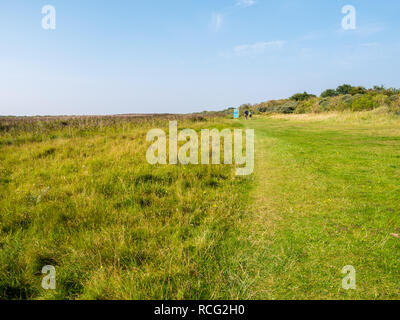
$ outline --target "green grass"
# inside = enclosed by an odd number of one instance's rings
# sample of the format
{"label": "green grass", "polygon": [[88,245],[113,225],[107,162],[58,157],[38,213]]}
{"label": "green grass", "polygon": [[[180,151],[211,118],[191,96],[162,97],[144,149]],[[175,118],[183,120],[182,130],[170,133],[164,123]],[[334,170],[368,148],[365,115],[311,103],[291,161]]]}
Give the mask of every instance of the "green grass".
{"label": "green grass", "polygon": [[[400,185],[400,153],[399,118],[368,113],[328,117],[310,116],[300,117],[292,116],[256,120],[248,125],[256,128],[258,140],[256,164],[257,168],[257,186],[253,194],[253,217],[243,225],[249,230],[243,238],[251,243],[256,253],[248,263],[248,271],[256,281],[249,290],[251,298],[272,299],[398,299],[400,292],[400,241],[390,233],[399,233],[400,223]],[[342,290],[342,268],[347,265],[353,265],[357,272],[357,290]],[[248,250],[241,253],[245,256],[249,254]]]}
{"label": "green grass", "polygon": [[[400,292],[400,241],[390,233],[400,233],[400,121],[398,117],[377,112],[320,115],[273,116],[238,122],[221,118],[178,121],[180,128],[219,128],[246,127],[255,129],[256,137],[255,173],[249,177],[234,177],[234,166],[149,166],[145,159],[147,130],[157,127],[167,129],[168,120],[115,121],[101,125],[75,124],[27,126],[16,127],[0,134],[0,299],[398,299]],[[41,287],[41,268],[49,263],[57,269],[57,290],[44,291]],[[357,290],[342,290],[342,267],[353,264],[357,272]]]}
{"label": "green grass", "polygon": [[[235,223],[244,212],[243,189],[247,191],[250,178],[235,178],[233,166],[150,166],[145,159],[147,147],[146,132],[155,126],[167,129],[168,121],[115,124],[103,127],[52,129],[47,131],[39,129],[4,134],[1,138],[0,222],[0,299],[188,299],[221,298],[229,295],[230,288],[226,286],[231,251],[224,248]],[[56,266],[57,275],[57,291],[46,291],[41,288],[41,268],[48,264]],[[179,121],[184,128],[219,127],[225,125],[223,120],[204,122]]]}

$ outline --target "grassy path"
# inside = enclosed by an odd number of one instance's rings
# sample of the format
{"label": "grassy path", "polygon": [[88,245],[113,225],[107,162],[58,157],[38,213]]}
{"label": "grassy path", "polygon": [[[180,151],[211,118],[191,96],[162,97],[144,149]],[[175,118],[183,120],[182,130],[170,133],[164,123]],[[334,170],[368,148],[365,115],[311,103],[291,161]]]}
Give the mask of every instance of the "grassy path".
{"label": "grassy path", "polygon": [[[325,119],[258,119],[245,124],[256,130],[256,186],[250,196],[252,201],[251,213],[242,223],[242,240],[249,243],[249,249],[243,249],[242,257],[245,262],[247,279],[245,298],[274,299],[340,299],[357,298],[378,299],[383,298],[398,299],[400,292],[400,241],[390,233],[398,233],[400,225],[400,207],[399,200],[400,151],[399,120],[378,117],[342,116]],[[357,272],[357,290],[342,290],[342,268],[347,265],[353,265]]]}

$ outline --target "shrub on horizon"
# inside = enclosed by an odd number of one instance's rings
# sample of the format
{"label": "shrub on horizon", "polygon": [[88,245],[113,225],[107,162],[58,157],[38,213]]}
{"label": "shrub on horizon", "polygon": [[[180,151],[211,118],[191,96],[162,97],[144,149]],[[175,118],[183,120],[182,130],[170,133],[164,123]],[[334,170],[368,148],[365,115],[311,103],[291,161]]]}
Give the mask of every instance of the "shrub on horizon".
{"label": "shrub on horizon", "polygon": [[367,93],[367,89],[361,86],[357,86],[359,87],[354,87],[350,90],[350,94],[353,95],[359,94],[363,94]]}
{"label": "shrub on horizon", "polygon": [[316,96],[312,94],[309,94],[306,92],[302,93],[300,93],[294,94],[291,98],[290,96],[290,100],[299,101],[304,101],[314,97],[316,97]]}
{"label": "shrub on horizon", "polygon": [[299,102],[295,112],[298,113],[319,113],[323,111],[326,111],[324,107],[320,103],[325,99],[314,97],[307,100]]}
{"label": "shrub on horizon", "polygon": [[350,94],[353,87],[351,85],[347,84],[344,84],[340,86],[336,89],[336,91],[339,95],[343,95]]}
{"label": "shrub on horizon", "polygon": [[290,114],[295,112],[297,106],[297,102],[291,101],[289,101],[276,107],[274,111],[275,112],[286,114]]}
{"label": "shrub on horizon", "polygon": [[339,94],[335,91],[337,90],[332,89],[328,89],[324,91],[320,94],[321,98],[333,97],[338,95]]}
{"label": "shrub on horizon", "polygon": [[354,100],[351,104],[351,107],[352,111],[366,111],[374,109],[377,105],[374,101],[373,97],[374,96],[370,94],[366,94],[364,95],[356,95]]}
{"label": "shrub on horizon", "polygon": [[389,108],[390,112],[392,112],[396,114],[400,114],[400,95],[396,95],[394,96],[390,96],[392,97],[388,98]]}

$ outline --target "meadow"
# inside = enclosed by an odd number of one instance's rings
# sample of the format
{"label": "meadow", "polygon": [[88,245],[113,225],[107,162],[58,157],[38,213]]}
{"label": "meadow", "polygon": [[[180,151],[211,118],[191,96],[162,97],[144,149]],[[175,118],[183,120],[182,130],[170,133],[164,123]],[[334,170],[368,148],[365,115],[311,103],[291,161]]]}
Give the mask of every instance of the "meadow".
{"label": "meadow", "polygon": [[[221,116],[170,116],[127,118],[20,119],[2,118],[0,124],[0,299],[398,299],[400,292],[400,240],[392,234],[399,234],[400,122],[400,116],[375,110],[360,112],[336,112],[313,114],[256,116],[252,121],[234,120]],[[255,173],[247,177],[235,177],[233,165],[191,165],[151,166],[146,161],[146,132],[153,128],[167,129],[169,119],[178,119],[179,128],[244,128],[256,129]],[[57,271],[57,289],[45,291],[41,287],[43,265],[54,265]],[[353,265],[357,272],[357,290],[342,289],[342,267]]]}
{"label": "meadow", "polygon": [[[254,281],[248,291],[250,298],[267,299],[400,299],[400,241],[398,237],[400,226],[400,185],[400,117],[381,110],[359,112],[289,115],[276,115],[258,119],[247,125],[255,128],[258,143],[256,147],[256,175],[255,188],[251,195],[251,219],[242,223],[247,232],[240,232],[243,239],[252,243],[252,248],[257,248],[247,262],[248,275]],[[356,271],[356,290],[343,290],[342,285],[342,267],[352,265]],[[243,259],[251,253],[246,248],[242,253]]]}
{"label": "meadow", "polygon": [[[192,299],[229,297],[229,288],[225,286],[231,270],[227,266],[231,257],[224,250],[224,244],[229,238],[232,227],[244,212],[243,191],[247,189],[249,178],[235,178],[232,166],[150,166],[146,160],[146,132],[154,127],[166,129],[171,116],[138,119],[134,118],[86,118],[33,120],[29,119],[4,119],[0,142],[0,211],[0,299]],[[225,127],[226,121],[220,119],[193,117],[188,119],[177,117],[182,128]],[[44,291],[41,287],[41,270],[44,265],[52,265],[56,268],[57,290]]]}

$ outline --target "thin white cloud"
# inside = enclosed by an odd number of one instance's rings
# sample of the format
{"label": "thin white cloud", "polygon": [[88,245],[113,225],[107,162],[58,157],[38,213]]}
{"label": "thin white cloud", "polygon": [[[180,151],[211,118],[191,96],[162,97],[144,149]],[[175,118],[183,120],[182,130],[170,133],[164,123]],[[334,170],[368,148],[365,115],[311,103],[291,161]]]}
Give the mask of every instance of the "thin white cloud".
{"label": "thin white cloud", "polygon": [[326,37],[326,31],[324,30],[320,30],[318,31],[313,31],[306,34],[305,34],[297,39],[300,41],[310,41],[319,40],[325,37]]}
{"label": "thin white cloud", "polygon": [[263,42],[259,42],[252,44],[237,45],[234,49],[235,54],[242,56],[249,56],[261,54],[265,53],[268,49],[278,49],[283,47],[286,43],[287,42],[282,40],[279,40],[275,41]]}
{"label": "thin white cloud", "polygon": [[373,42],[369,43],[362,43],[361,46],[364,47],[375,47],[379,45],[380,44],[376,42]]}
{"label": "thin white cloud", "polygon": [[244,7],[248,7],[252,6],[256,3],[255,0],[237,0],[236,4],[239,6]]}
{"label": "thin white cloud", "polygon": [[337,30],[337,34],[344,35],[351,34],[355,34],[361,36],[369,36],[374,35],[381,32],[385,30],[385,26],[378,24],[367,24],[369,25],[365,25],[357,26],[355,30],[345,30],[341,28]]}
{"label": "thin white cloud", "polygon": [[223,24],[225,18],[233,14],[238,11],[242,8],[246,8],[252,6],[256,4],[256,0],[236,0],[236,5],[233,5],[222,10],[220,11],[223,13],[219,13],[213,12],[212,14],[211,27],[214,31],[218,32],[221,28]]}
{"label": "thin white cloud", "polygon": [[380,32],[384,31],[384,27],[382,25],[376,24],[369,24],[371,25],[366,25],[359,27],[357,27],[356,32],[357,33],[363,36],[366,36],[373,35]]}

